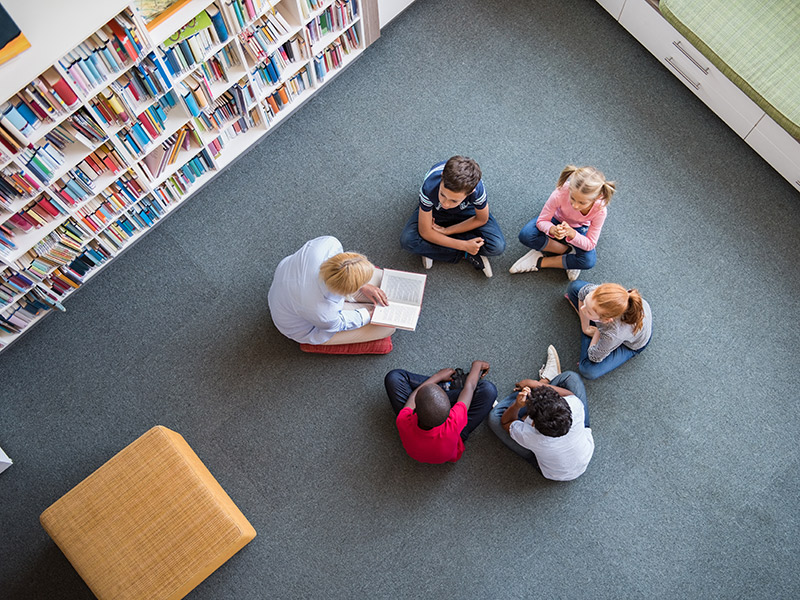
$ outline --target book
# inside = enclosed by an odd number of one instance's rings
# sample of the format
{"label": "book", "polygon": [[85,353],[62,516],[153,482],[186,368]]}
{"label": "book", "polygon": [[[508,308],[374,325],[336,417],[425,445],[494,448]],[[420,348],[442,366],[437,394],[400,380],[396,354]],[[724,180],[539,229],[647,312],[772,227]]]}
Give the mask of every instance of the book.
{"label": "book", "polygon": [[389,269],[384,269],[380,287],[387,295],[389,301],[387,307],[375,306],[371,323],[377,325],[397,328],[411,331],[415,331],[421,309],[427,275],[423,274]]}
{"label": "book", "polygon": [[224,42],[228,40],[229,34],[222,15],[219,9],[213,4],[207,8],[205,12],[209,17],[217,33],[220,42]]}
{"label": "book", "polygon": [[[30,43],[4,8],[0,5],[0,64],[4,63],[31,47]],[[6,467],[1,467],[1,471]]]}

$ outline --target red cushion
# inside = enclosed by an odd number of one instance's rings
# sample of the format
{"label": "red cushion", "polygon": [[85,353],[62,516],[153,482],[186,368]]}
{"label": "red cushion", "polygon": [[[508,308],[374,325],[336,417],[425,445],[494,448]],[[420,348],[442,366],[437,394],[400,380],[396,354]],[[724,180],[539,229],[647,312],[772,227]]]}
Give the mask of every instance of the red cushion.
{"label": "red cushion", "polygon": [[381,339],[367,342],[348,344],[315,345],[309,344],[300,344],[301,351],[309,353],[314,353],[338,355],[379,354],[387,354],[392,351],[393,347],[391,336]]}

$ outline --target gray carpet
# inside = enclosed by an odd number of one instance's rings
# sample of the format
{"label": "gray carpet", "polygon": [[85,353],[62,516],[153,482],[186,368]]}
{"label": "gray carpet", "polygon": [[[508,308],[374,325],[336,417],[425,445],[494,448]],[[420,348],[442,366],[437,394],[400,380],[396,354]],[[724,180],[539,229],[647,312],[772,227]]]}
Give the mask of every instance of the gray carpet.
{"label": "gray carpet", "polygon": [[[149,427],[160,423],[181,433],[256,527],[258,537],[190,594],[192,598],[793,598],[800,593],[798,525],[798,328],[793,320],[800,291],[797,269],[800,223],[798,193],[592,0],[483,1],[419,0],[385,29],[380,40],[311,102],[67,302],[68,313],[51,316],[0,356],[0,444],[16,461],[0,478],[0,597],[88,599],[92,594],[37,523],[40,512]],[[619,183],[598,248],[598,265],[584,277],[638,287],[654,309],[655,337],[644,354],[587,386],[597,452],[586,473],[573,483],[549,483],[503,446],[483,424],[475,431],[459,464],[441,466],[417,465],[402,451],[382,385],[383,374],[396,366],[423,373],[484,358],[502,395],[541,364],[548,343],[557,345],[565,368],[577,363],[578,320],[562,296],[567,283],[563,271],[511,276],[506,270],[525,250],[515,237],[522,225],[537,214],[566,163],[594,164]],[[416,333],[398,332],[393,353],[379,357],[324,357],[304,355],[272,327],[265,300],[275,264],[311,237],[331,233],[381,266],[421,271],[419,259],[400,251],[398,237],[428,166],[459,152],[476,158],[483,169],[491,208],[510,242],[490,281],[464,264],[435,264],[429,275],[425,304]]]}

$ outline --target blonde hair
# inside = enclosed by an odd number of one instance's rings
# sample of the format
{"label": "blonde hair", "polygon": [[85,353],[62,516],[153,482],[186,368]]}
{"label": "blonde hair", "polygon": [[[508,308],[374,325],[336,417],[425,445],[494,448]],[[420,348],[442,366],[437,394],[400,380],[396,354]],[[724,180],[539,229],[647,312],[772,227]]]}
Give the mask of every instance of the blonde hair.
{"label": "blonde hair", "polygon": [[320,275],[327,288],[331,291],[342,296],[347,296],[354,293],[370,280],[374,272],[374,267],[364,255],[350,252],[342,252],[326,260],[320,267]]}
{"label": "blonde hair", "polygon": [[616,182],[606,180],[604,174],[595,168],[590,166],[578,167],[571,165],[567,165],[561,173],[558,180],[557,187],[560,188],[569,178],[571,187],[581,193],[586,194],[593,195],[597,198],[602,198],[604,206],[607,206],[616,190]]}
{"label": "blonde hair", "polygon": [[604,283],[595,288],[592,294],[592,298],[597,308],[597,313],[600,318],[621,318],[622,322],[633,325],[635,334],[642,328],[644,314],[641,294],[635,289],[626,289],[617,283]]}

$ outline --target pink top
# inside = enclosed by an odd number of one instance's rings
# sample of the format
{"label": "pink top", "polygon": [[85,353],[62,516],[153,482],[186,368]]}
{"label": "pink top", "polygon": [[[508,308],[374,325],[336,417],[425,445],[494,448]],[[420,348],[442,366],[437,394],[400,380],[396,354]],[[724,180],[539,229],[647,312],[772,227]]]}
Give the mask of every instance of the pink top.
{"label": "pink top", "polygon": [[588,251],[594,249],[597,243],[602,227],[607,215],[607,210],[602,197],[598,198],[587,215],[583,215],[580,211],[573,208],[569,200],[569,180],[551,194],[544,206],[537,220],[536,226],[541,232],[548,234],[553,224],[550,219],[555,218],[560,222],[564,222],[574,228],[588,226],[588,230],[585,235],[578,233],[569,243],[578,248]]}

